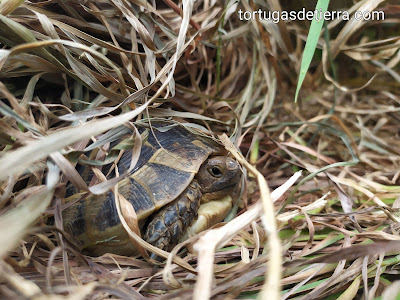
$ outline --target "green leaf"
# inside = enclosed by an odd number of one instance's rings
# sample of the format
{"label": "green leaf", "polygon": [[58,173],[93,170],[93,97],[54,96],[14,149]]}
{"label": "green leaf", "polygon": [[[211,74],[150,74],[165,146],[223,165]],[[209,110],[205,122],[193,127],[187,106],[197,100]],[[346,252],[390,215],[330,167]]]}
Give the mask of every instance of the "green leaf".
{"label": "green leaf", "polygon": [[[303,54],[298,82],[296,90],[295,98],[295,102],[297,102],[298,94],[303,82],[315,52],[316,47],[319,39],[324,21],[323,18],[314,18],[312,21]],[[319,13],[316,14],[319,16],[324,14],[327,9],[329,4],[329,0],[318,0],[315,10]],[[322,12],[321,14],[318,12]]]}

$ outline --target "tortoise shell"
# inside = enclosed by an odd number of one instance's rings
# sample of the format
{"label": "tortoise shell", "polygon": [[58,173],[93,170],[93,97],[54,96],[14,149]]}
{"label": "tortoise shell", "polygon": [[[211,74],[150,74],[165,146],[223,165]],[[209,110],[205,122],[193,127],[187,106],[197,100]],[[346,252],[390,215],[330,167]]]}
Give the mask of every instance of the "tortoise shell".
{"label": "tortoise shell", "polygon": [[[143,224],[148,216],[175,199],[189,186],[200,167],[210,155],[225,154],[219,145],[210,139],[201,137],[180,126],[175,126],[166,131],[162,131],[160,127],[154,127],[149,132],[147,140],[143,143],[139,159],[131,175],[122,180],[119,184],[119,193],[132,204],[138,219]],[[110,191],[102,195],[89,195],[63,211],[64,226],[66,231],[76,236],[88,254],[99,255],[110,252],[126,255],[134,254],[135,250],[120,221],[115,204],[114,194]],[[129,168],[132,151],[124,151],[118,164],[119,172],[123,173]],[[141,127],[140,132],[145,131]]]}

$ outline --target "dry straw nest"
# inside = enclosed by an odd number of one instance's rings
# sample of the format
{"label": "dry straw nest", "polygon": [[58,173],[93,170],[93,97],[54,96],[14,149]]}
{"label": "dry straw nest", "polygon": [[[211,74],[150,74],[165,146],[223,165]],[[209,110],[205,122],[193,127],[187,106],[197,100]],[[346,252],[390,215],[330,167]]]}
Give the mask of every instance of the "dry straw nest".
{"label": "dry straw nest", "polygon": [[[398,224],[400,157],[400,71],[400,10],[394,0],[333,1],[330,10],[384,12],[385,20],[329,20],[314,37],[317,50],[311,65],[301,72],[301,60],[311,52],[303,51],[311,21],[292,20],[276,22],[260,19],[241,20],[238,11],[272,11],[314,9],[314,1],[286,4],[282,1],[140,1],[132,0],[76,1],[27,1],[1,0],[0,6],[0,298],[21,299],[86,299],[119,298],[246,299],[261,296],[265,299],[291,298],[312,299],[372,299],[379,296],[386,300],[399,294]],[[217,136],[242,164],[248,175],[241,199],[225,224],[189,240],[187,250],[181,245],[170,254],[166,263],[155,267],[140,257],[122,257],[110,254],[99,257],[83,257],[61,229],[61,212],[65,205],[65,189],[68,182],[83,190],[98,193],[111,188],[111,184],[95,185],[85,182],[75,168],[77,161],[86,157],[85,147],[92,145],[97,150],[93,165],[98,178],[102,177],[99,167],[109,156],[97,142],[148,119],[167,119],[193,126],[205,133]],[[296,104],[293,100],[299,73],[306,75]],[[54,218],[55,226],[48,225],[48,218]]]}

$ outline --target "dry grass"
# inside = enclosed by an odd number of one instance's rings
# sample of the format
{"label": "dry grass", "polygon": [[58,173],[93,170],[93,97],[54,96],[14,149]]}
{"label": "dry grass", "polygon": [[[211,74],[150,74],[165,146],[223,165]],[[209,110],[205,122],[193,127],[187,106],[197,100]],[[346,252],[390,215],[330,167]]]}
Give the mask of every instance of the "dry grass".
{"label": "dry grass", "polygon": [[[386,20],[362,22],[331,21],[318,39],[316,54],[307,69],[297,105],[293,101],[305,43],[310,25],[307,21],[270,22],[257,20],[241,21],[237,11],[280,10],[280,1],[253,2],[185,1],[179,7],[170,1],[134,1],[4,1],[0,2],[0,193],[0,298],[21,299],[68,298],[72,299],[143,298],[248,299],[261,295],[265,299],[376,299],[391,299],[400,293],[399,277],[399,243],[400,172],[400,54],[400,10],[394,1],[334,1],[332,10],[384,11]],[[187,242],[189,250],[176,255],[183,245],[178,245],[165,264],[157,268],[141,258],[106,255],[98,257],[83,257],[61,230],[60,213],[65,206],[65,188],[68,180],[81,190],[99,194],[115,183],[87,184],[74,167],[90,145],[101,146],[142,120],[171,118],[179,122],[188,123],[218,135],[228,133],[241,154],[222,136],[224,143],[248,170],[247,185],[237,209],[229,216],[232,221]],[[106,153],[92,146],[91,164],[97,166],[116,157],[117,153]],[[47,218],[55,215],[55,227],[46,226]],[[282,9],[301,9],[300,3]]]}

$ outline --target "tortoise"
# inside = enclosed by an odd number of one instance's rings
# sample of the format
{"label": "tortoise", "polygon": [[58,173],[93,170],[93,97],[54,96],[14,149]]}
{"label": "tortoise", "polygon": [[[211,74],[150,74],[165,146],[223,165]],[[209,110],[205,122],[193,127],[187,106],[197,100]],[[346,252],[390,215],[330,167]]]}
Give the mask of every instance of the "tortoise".
{"label": "tortoise", "polygon": [[[142,237],[149,243],[169,252],[181,240],[208,228],[224,219],[232,207],[232,198],[237,196],[241,180],[242,174],[239,164],[218,144],[209,138],[202,137],[177,124],[165,132],[165,126],[159,125],[150,130],[138,129],[142,133],[148,133],[147,140],[143,143],[138,161],[131,173],[119,183],[119,192],[133,207],[138,218]],[[90,195],[82,199],[63,211],[64,229],[78,239],[83,244],[83,253],[96,256],[108,253],[123,255],[132,255],[138,253],[121,223],[117,211],[113,191],[100,195]],[[132,154],[132,150],[123,152],[118,164],[120,174],[128,170]],[[153,253],[152,258],[160,259]]]}

